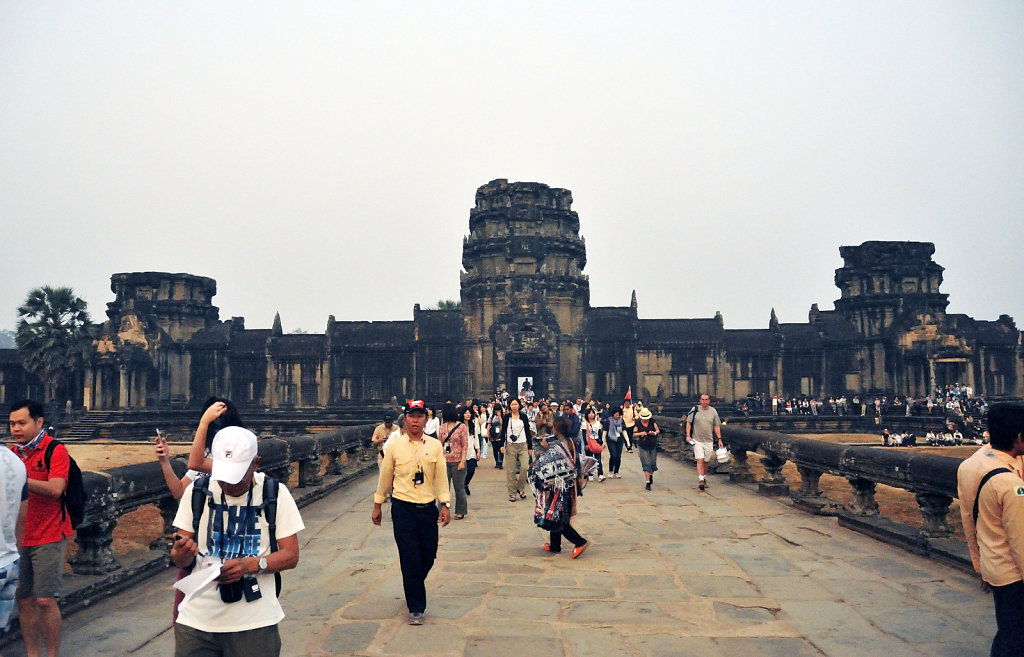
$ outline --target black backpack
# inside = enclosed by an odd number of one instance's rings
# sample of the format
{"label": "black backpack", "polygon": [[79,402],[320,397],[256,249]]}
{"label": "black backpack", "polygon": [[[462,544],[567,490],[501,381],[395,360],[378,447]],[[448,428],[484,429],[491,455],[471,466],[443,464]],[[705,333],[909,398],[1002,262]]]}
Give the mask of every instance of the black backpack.
{"label": "black backpack", "polygon": [[[61,497],[62,522],[66,517],[70,517],[72,528],[77,529],[81,524],[85,516],[86,496],[82,472],[75,460],[68,454],[70,463],[66,487]],[[44,458],[47,471],[49,473],[52,455],[57,445],[63,444],[52,438],[45,451]]]}
{"label": "black backpack", "polygon": [[[263,501],[260,507],[268,525],[268,534],[271,553],[276,552],[278,548],[276,536],[276,516],[279,482],[275,478],[265,475],[263,487]],[[212,510],[213,498],[209,490],[209,476],[204,474],[194,481],[191,502],[193,521],[193,538],[197,540],[205,502]],[[280,597],[282,586],[282,580],[280,572],[275,572],[276,596]]]}

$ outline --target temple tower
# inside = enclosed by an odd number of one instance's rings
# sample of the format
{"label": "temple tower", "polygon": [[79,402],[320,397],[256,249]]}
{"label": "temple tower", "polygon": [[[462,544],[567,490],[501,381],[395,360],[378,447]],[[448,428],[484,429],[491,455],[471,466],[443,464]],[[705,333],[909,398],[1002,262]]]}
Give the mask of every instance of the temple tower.
{"label": "temple tower", "polygon": [[586,264],[585,242],[579,234],[579,217],[572,209],[572,192],[541,184],[497,179],[477,189],[475,206],[470,212],[470,234],[464,239],[461,302],[467,332],[470,369],[479,373],[476,394],[485,397],[501,384],[514,394],[525,379],[530,381],[538,395],[567,396],[582,390],[580,359],[583,323],[589,306],[589,279],[582,271]]}

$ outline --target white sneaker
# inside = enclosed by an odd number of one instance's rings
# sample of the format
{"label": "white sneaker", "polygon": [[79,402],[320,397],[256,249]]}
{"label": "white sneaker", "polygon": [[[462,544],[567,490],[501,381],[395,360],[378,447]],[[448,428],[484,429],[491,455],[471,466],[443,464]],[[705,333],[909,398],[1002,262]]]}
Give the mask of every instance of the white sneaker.
{"label": "white sneaker", "polygon": [[593,475],[589,475],[588,478],[589,481],[593,481],[594,480],[594,476]]}
{"label": "white sneaker", "polygon": [[605,481],[606,477],[604,475],[600,475],[598,478],[599,481],[601,482]]}

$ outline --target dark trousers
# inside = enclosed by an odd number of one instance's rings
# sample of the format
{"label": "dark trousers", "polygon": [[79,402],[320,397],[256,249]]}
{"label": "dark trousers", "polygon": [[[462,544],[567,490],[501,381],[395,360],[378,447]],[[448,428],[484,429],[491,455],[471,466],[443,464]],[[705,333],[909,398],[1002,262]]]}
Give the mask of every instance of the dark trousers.
{"label": "dark trousers", "polygon": [[495,460],[495,468],[502,468],[503,466],[504,456],[501,452],[501,448],[504,444],[500,442],[491,441],[492,448],[492,452]]}
{"label": "dark trousers", "polygon": [[561,531],[553,531],[549,532],[549,543],[550,551],[558,553],[561,549],[561,539],[563,536],[575,546],[577,547],[587,542],[574,528],[567,524]]}
{"label": "dark trousers", "polygon": [[426,608],[425,580],[436,558],[438,543],[438,509],[435,503],[419,505],[392,498],[392,518],[394,535],[399,554],[405,596],[409,613],[424,613]]}
{"label": "dark trousers", "polygon": [[475,473],[477,465],[477,459],[467,459],[466,464],[466,470],[465,487],[468,492],[469,486],[472,479]]}
{"label": "dark trousers", "polygon": [[1024,582],[1019,581],[1003,586],[991,586],[994,601],[997,626],[997,632],[992,644],[991,657],[1018,657],[1024,654]]}
{"label": "dark trousers", "polygon": [[618,473],[621,465],[621,455],[623,447],[623,443],[622,440],[609,440],[605,440],[609,454],[609,460],[608,469],[609,473],[614,474]]}

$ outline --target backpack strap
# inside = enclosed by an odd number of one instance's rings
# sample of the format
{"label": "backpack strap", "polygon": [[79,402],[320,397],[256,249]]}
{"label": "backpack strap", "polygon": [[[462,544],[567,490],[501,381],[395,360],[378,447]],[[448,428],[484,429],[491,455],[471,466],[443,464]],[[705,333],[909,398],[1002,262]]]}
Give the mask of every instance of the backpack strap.
{"label": "backpack strap", "polygon": [[[44,460],[48,477],[51,467],[51,459],[56,447],[62,443],[51,437],[51,440],[44,453]],[[63,523],[67,516],[65,497],[65,493],[62,493],[60,497],[61,521]]]}
{"label": "backpack strap", "polygon": [[[263,494],[263,505],[264,518],[268,525],[268,533],[271,553],[278,551],[278,545],[276,535],[276,517],[279,483],[277,479],[266,475],[264,479]],[[277,598],[280,597],[282,585],[282,578],[280,572],[274,573]]]}
{"label": "backpack strap", "polygon": [[989,479],[998,474],[1012,472],[1009,468],[1001,467],[992,470],[985,474],[980,483],[978,489],[974,502],[973,509],[973,520],[976,526],[978,520],[980,495],[982,489]]}
{"label": "backpack strap", "polygon": [[191,503],[191,507],[193,518],[193,540],[197,539],[204,505],[207,503],[208,497],[212,502],[212,497],[209,491],[209,476],[200,476],[193,481],[193,485]]}

